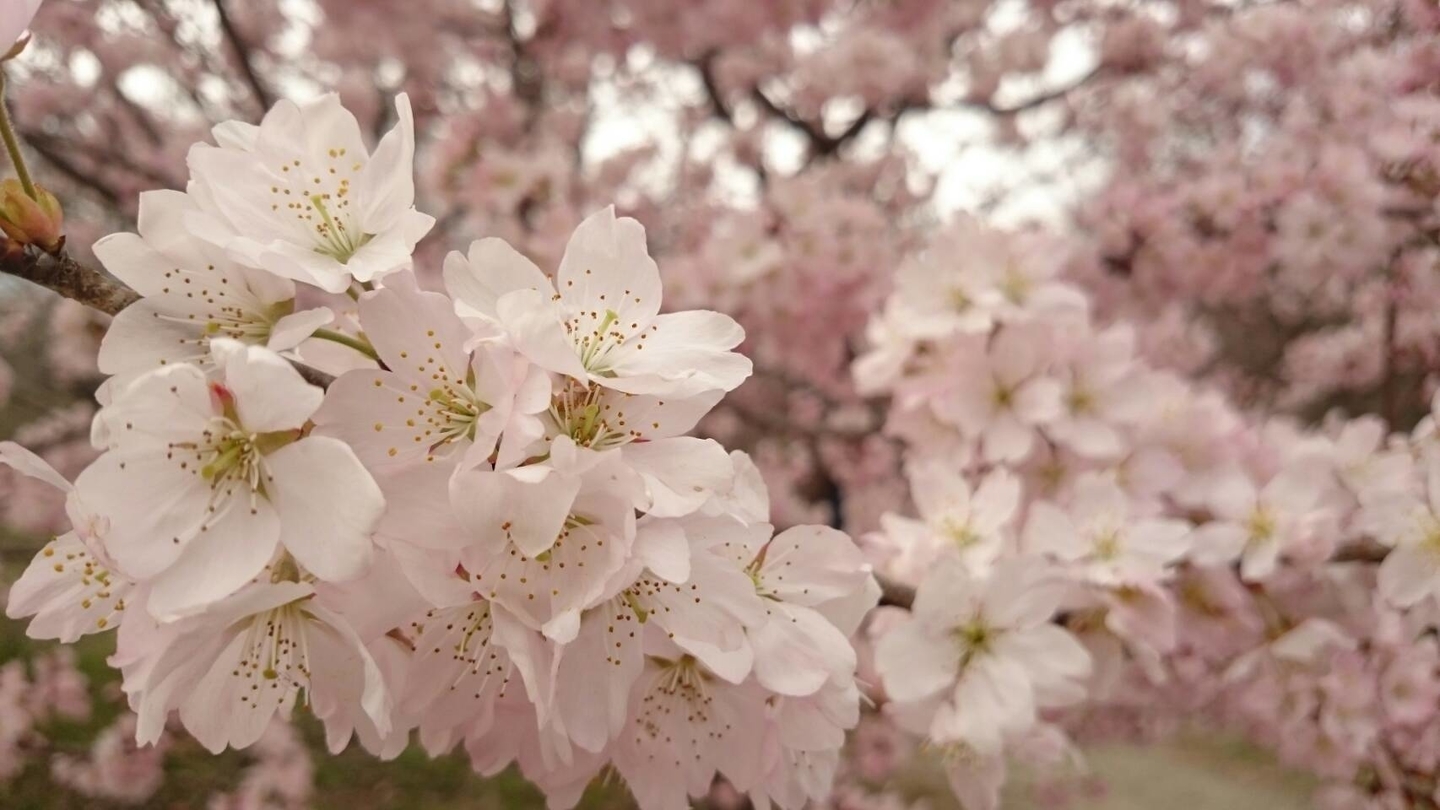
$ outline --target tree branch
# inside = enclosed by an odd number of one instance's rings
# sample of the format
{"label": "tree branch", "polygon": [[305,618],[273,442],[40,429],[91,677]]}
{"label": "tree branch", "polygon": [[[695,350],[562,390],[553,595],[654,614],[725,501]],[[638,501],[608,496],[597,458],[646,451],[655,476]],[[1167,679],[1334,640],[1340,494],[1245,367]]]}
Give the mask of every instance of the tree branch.
{"label": "tree branch", "polygon": [[734,124],[733,114],[723,97],[714,73],[714,65],[715,53],[713,50],[704,54],[694,65],[699,72],[703,88],[715,116],[728,124]]}
{"label": "tree branch", "polygon": [[225,0],[214,0],[214,6],[218,15],[220,26],[228,43],[233,51],[242,73],[251,91],[262,110],[267,110],[272,106],[273,100],[256,71],[250,56],[250,51],[226,9]]}
{"label": "tree branch", "polygon": [[140,298],[134,291],[94,269],[76,260],[63,250],[58,255],[51,255],[34,249],[0,252],[0,271],[29,281],[108,315],[114,315]]}

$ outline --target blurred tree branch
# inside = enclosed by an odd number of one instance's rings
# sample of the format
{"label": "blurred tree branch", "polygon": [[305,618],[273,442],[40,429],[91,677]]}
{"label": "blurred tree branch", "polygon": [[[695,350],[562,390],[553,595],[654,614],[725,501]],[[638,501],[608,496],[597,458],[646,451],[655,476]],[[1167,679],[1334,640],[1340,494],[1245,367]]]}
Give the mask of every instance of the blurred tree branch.
{"label": "blurred tree branch", "polygon": [[213,0],[221,29],[233,53],[242,74],[261,110],[269,110],[273,103],[273,99],[261,80],[254,66],[249,47],[236,27],[225,5],[225,0]]}

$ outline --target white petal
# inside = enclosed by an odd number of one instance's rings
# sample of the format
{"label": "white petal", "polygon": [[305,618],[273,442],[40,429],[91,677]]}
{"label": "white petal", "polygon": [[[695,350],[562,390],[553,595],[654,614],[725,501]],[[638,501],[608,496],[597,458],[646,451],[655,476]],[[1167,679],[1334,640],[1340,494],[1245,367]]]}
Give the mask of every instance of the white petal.
{"label": "white petal", "polygon": [[272,432],[300,429],[318,409],[325,395],[321,389],[306,382],[291,364],[273,352],[258,346],[246,346],[227,340],[214,340],[211,349],[225,370],[225,386],[235,396],[235,407],[244,429],[254,432]]}
{"label": "white petal", "polygon": [[265,458],[265,468],[270,477],[267,492],[281,520],[281,542],[306,569],[322,580],[343,581],[361,576],[369,566],[373,555],[372,535],[386,504],[379,488],[348,446],[334,438],[311,436],[281,448]]}

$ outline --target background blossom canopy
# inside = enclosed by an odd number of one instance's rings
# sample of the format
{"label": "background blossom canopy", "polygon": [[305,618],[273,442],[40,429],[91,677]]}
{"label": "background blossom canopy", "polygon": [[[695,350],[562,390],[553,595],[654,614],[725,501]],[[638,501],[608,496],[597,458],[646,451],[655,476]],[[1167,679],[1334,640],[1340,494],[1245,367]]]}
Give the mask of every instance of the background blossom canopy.
{"label": "background blossom canopy", "polygon": [[[1440,9],[1432,0],[717,2],[537,0],[0,0],[0,135],[0,595],[0,804],[7,806],[407,807],[874,808],[1127,807],[1136,802],[1381,810],[1440,807],[1440,101]],[[1175,760],[1239,744],[1253,780],[1231,778],[1234,759],[1199,777]]]}

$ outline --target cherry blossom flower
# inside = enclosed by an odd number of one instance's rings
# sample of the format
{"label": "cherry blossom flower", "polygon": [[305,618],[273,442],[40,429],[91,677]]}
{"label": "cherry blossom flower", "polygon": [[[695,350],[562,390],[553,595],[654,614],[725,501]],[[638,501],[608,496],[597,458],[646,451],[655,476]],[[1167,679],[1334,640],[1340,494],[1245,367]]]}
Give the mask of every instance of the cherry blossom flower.
{"label": "cherry blossom flower", "polygon": [[1024,531],[1024,546],[1028,553],[1048,554],[1063,562],[1075,565],[1082,579],[1107,588],[1153,584],[1168,578],[1169,570],[1188,550],[1190,527],[1185,521],[1136,515],[1128,497],[1110,477],[1094,474],[1081,477],[1074,488],[1069,509],[1044,501],[1031,504]]}
{"label": "cherry blossom flower", "polygon": [[911,619],[880,638],[875,659],[887,693],[911,719],[906,724],[917,724],[939,743],[965,743],[984,755],[998,751],[1007,735],[1023,732],[1034,725],[1038,708],[1070,704],[1083,696],[1091,658],[1073,636],[1052,623],[1062,591],[1052,569],[1032,558],[1012,558],[998,565],[990,578],[974,578],[957,560],[941,561],[919,586]]}
{"label": "cherry blossom flower", "polygon": [[1057,381],[1045,374],[1046,333],[1034,328],[1007,328],[999,331],[988,344],[968,342],[956,353],[950,373],[964,382],[946,393],[936,405],[940,418],[953,422],[967,435],[978,441],[984,457],[991,461],[1016,462],[1028,456],[1035,444],[1035,426],[1051,422],[1061,414],[1061,389]]}
{"label": "cherry blossom flower", "polygon": [[744,339],[744,331],[729,317],[709,310],[660,314],[661,284],[658,268],[648,254],[643,227],[630,218],[616,218],[612,207],[586,217],[572,236],[553,282],[532,263],[500,240],[483,240],[472,245],[467,258],[453,252],[446,260],[445,279],[460,315],[497,323],[506,329],[518,350],[544,369],[626,393],[680,398],[738,386],[751,373],[751,361],[731,350]]}
{"label": "cherry blossom flower", "polygon": [[[360,301],[360,323],[386,368],[380,370],[358,369],[342,375],[328,390],[324,405],[313,415],[319,434],[336,437],[352,447],[369,470],[378,475],[399,471],[410,465],[448,459],[471,467],[485,463],[499,450],[501,463],[518,464],[529,443],[544,434],[538,415],[550,405],[550,381],[543,372],[519,360],[508,350],[490,343],[471,347],[471,332],[457,319],[446,296],[416,290],[412,279],[398,279]],[[502,433],[507,445],[499,448]]]}
{"label": "cherry blossom flower", "polygon": [[1412,487],[1374,492],[1363,504],[1362,519],[1382,543],[1392,547],[1378,571],[1378,585],[1382,596],[1399,606],[1407,608],[1428,597],[1440,596],[1440,454],[1432,450],[1425,452],[1420,467],[1423,472],[1423,492],[1415,492]]}
{"label": "cherry blossom flower", "polygon": [[343,292],[352,281],[370,282],[409,265],[414,246],[431,228],[435,219],[414,209],[414,121],[408,96],[401,94],[396,101],[398,123],[382,140],[373,154],[365,148],[359,124],[332,93],[303,106],[283,100],[269,111],[258,127],[230,121],[215,128],[216,146],[197,144],[188,156],[193,178],[189,190],[204,212],[187,215],[184,222],[195,234],[223,248],[235,261],[334,292]]}
{"label": "cherry blossom flower", "polygon": [[211,605],[204,613],[183,619],[165,629],[167,644],[152,651],[142,677],[124,682],[139,717],[137,735],[142,745],[156,742],[171,709],[178,709],[184,727],[211,752],[248,747],[259,739],[276,716],[288,717],[302,691],[312,709],[328,726],[337,725],[346,730],[342,736],[330,735],[332,749],[338,752],[349,738],[349,730],[359,723],[369,724],[382,735],[388,732],[390,698],[374,660],[347,624],[315,600],[313,585],[283,581],[257,583]]}
{"label": "cherry blossom flower", "polygon": [[886,568],[906,580],[922,578],[940,555],[956,552],[971,570],[981,575],[1003,554],[1011,540],[1011,525],[1018,509],[1021,494],[1019,480],[1005,468],[997,468],[982,479],[973,494],[966,479],[950,465],[937,459],[913,462],[907,471],[912,493],[922,521],[887,513],[881,520],[887,542],[897,545],[898,553]]}
{"label": "cherry blossom flower", "polygon": [[150,191],[140,195],[139,234],[111,234],[95,244],[94,251],[107,270],[146,298],[122,311],[114,318],[101,343],[98,362],[101,371],[114,377],[106,384],[112,390],[123,387],[145,372],[168,364],[193,363],[209,370],[215,366],[208,345],[213,337],[227,338],[280,351],[293,349],[334,316],[326,307],[295,312],[295,284],[265,271],[248,268],[231,261],[221,250],[192,236],[185,228],[184,219],[198,209],[187,195],[171,191]]}
{"label": "cherry blossom flower", "polygon": [[[308,572],[328,581],[358,577],[368,565],[373,551],[370,535],[385,505],[377,486],[347,446],[333,438],[301,435],[306,421],[320,405],[321,391],[305,383],[288,363],[265,349],[217,339],[211,343],[224,375],[213,384],[195,365],[168,366],[140,377],[96,416],[107,452],[81,474],[75,488],[81,501],[111,522],[104,542],[123,573],[150,583],[148,610],[158,618],[176,618],[230,595],[261,572],[282,546]],[[153,489],[160,501],[136,497],[128,482],[139,480]]]}
{"label": "cherry blossom flower", "polygon": [[1244,474],[1233,474],[1213,491],[1211,502],[1216,519],[1197,528],[1193,534],[1192,559],[1201,564],[1221,564],[1240,559],[1242,576],[1247,580],[1263,579],[1273,573],[1283,553],[1302,544],[1319,516],[1318,501],[1321,493],[1314,475],[1301,467],[1281,471],[1260,489]]}
{"label": "cherry blossom flower", "polygon": [[27,628],[27,634],[36,639],[54,639],[71,644],[82,636],[116,627],[135,591],[135,583],[119,573],[105,549],[104,540],[108,522],[102,517],[86,513],[71,484],[42,459],[13,442],[0,442],[0,463],[56,487],[67,494],[67,506],[73,529],[47,543],[9,590],[6,615],[12,618],[34,617]]}

